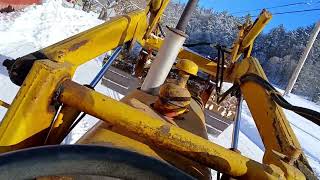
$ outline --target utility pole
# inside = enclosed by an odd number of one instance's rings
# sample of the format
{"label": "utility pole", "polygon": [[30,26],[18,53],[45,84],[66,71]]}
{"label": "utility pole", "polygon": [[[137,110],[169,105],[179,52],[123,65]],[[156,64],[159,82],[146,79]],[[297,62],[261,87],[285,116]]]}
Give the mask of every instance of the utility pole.
{"label": "utility pole", "polygon": [[308,43],[306,47],[302,56],[301,57],[295,70],[291,77],[287,87],[284,93],[284,95],[290,94],[292,90],[296,81],[303,66],[314,43],[320,30],[320,21],[318,21],[315,26],[310,36],[310,38]]}

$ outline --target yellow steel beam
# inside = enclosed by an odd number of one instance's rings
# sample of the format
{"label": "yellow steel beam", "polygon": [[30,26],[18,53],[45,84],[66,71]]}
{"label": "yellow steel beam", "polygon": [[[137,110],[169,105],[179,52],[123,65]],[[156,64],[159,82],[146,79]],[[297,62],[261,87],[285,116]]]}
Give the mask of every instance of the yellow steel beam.
{"label": "yellow steel beam", "polygon": [[[181,155],[175,152],[173,152],[167,149],[161,148],[144,138],[139,137],[136,133],[128,132],[125,128],[115,126],[102,120],[101,122],[96,124],[92,129],[83,136],[81,138],[77,143],[82,144],[95,144],[108,145],[112,144],[112,146],[122,148],[140,153],[144,155],[153,157],[167,162],[179,169],[189,174],[198,179],[210,179],[211,174],[208,168]],[[156,112],[152,108],[148,106],[155,102],[158,96],[153,96],[139,90],[135,90],[122,99],[121,102],[125,103],[137,109],[146,113],[155,118],[165,121],[169,121],[175,125],[201,137],[207,139],[207,134],[205,128],[205,118],[200,105],[196,101],[192,100],[189,109],[190,111],[183,115],[184,121],[174,121],[164,119]]]}
{"label": "yellow steel beam", "polygon": [[155,12],[156,12],[160,9],[162,4],[163,4],[164,1],[162,0],[151,0],[150,2],[151,6],[150,11]]}
{"label": "yellow steel beam", "polygon": [[191,60],[198,65],[199,69],[200,70],[210,75],[215,77],[216,75],[217,66],[216,62],[214,62],[208,59],[193,51],[187,48],[183,48],[178,55],[179,58],[182,59],[189,59]]}
{"label": "yellow steel beam", "polygon": [[[147,9],[132,12],[122,16],[116,17],[111,20],[100,25],[78,34],[41,50],[49,59],[58,62],[68,62],[72,64],[74,69],[78,66],[116,47],[134,39],[139,41],[143,41],[142,38],[144,37],[147,27]],[[74,121],[80,112],[77,110],[70,107],[63,106],[61,113],[61,120],[60,124],[56,124],[53,128],[48,139],[47,144],[57,144],[61,142],[66,134],[70,126]]]}
{"label": "yellow steel beam", "polygon": [[244,58],[248,58],[252,56],[251,55],[253,47],[253,43],[248,46],[250,47],[247,47],[244,53]]}
{"label": "yellow steel beam", "polygon": [[253,44],[253,43],[256,38],[261,32],[268,23],[271,20],[272,16],[268,11],[264,10],[260,13],[260,14],[258,18],[252,26],[247,24],[246,23],[239,28],[238,36],[233,45],[233,46],[230,57],[231,62],[235,62],[240,58],[241,54],[242,53],[246,53],[248,58],[251,53]]}
{"label": "yellow steel beam", "polygon": [[56,120],[55,124],[54,124],[50,134],[49,135],[46,143],[47,145],[52,144],[60,144],[68,134],[69,133],[69,129],[81,112],[81,111],[78,110],[72,107],[67,106],[63,105],[59,114],[61,118]]}
{"label": "yellow steel beam", "polygon": [[[24,82],[1,123],[0,130],[0,151],[7,146],[15,145],[48,128],[53,118],[55,111],[52,101],[53,96],[59,83],[66,78],[70,78],[72,71],[71,65],[66,63],[57,63],[47,60],[40,60],[35,62],[30,72]],[[28,146],[35,145],[30,142]],[[40,145],[42,144],[35,144]]]}
{"label": "yellow steel beam", "polygon": [[[284,154],[290,157],[294,153],[296,149],[300,149],[300,145],[287,120],[282,108],[273,102],[270,96],[264,88],[257,84],[253,82],[248,82],[241,85],[241,90],[252,114],[265,146],[266,150],[275,150]],[[233,77],[237,83],[241,79],[239,78],[247,73],[253,73],[257,74],[265,79],[267,79],[261,66],[258,61],[254,57],[249,57],[236,65],[235,73],[237,74]]]}
{"label": "yellow steel beam", "polygon": [[[293,163],[300,158],[301,152],[301,148],[299,143],[284,113],[282,108],[273,101],[269,93],[261,86],[256,83],[252,82],[247,82],[240,85],[243,96],[248,105],[265,147],[265,152],[263,162],[267,164],[275,164],[275,159],[273,151],[275,151],[285,155],[289,163]],[[240,62],[236,64],[232,77],[236,82],[240,83],[240,77],[248,73],[254,73],[267,80],[267,78],[261,66],[258,61],[254,57],[249,57]],[[289,171],[285,174],[288,175]]]}
{"label": "yellow steel beam", "polygon": [[152,1],[151,2],[151,6],[152,8],[150,10],[152,15],[151,16],[151,22],[149,26],[145,35],[146,35],[146,38],[150,37],[151,33],[155,30],[158,24],[163,13],[170,1],[171,0],[154,0]]}
{"label": "yellow steel beam", "polygon": [[[148,6],[145,10],[133,12],[123,16],[118,17],[101,25],[88,30],[84,32],[57,43],[42,50],[42,52],[50,59],[59,62],[64,62],[64,61],[72,63],[75,67],[93,58],[122,44],[131,40],[136,40],[143,42],[143,38],[147,29],[147,13],[149,9]],[[55,126],[52,130],[47,143],[54,144],[61,142],[68,128],[73,122],[79,113],[77,110],[69,107],[63,107],[61,113],[62,116],[61,123]],[[155,17],[150,20],[151,25],[150,25],[148,30],[155,28],[163,12],[169,1],[169,0],[154,0],[150,1],[151,9],[150,7],[151,14],[155,14]]]}
{"label": "yellow steel beam", "polygon": [[[280,179],[284,177],[281,170],[272,171],[275,169],[270,166],[262,165],[237,153],[210,142],[198,136],[179,128],[165,122],[152,117],[130,106],[112,99],[90,89],[69,80],[65,80],[62,84],[63,91],[59,99],[61,103],[74,107],[84,112],[108,122],[116,126],[123,128],[149,140],[158,146],[171,150],[197,161],[212,168],[235,177],[241,177],[245,179]],[[112,107],[112,111],[107,111],[105,110]]]}
{"label": "yellow steel beam", "polygon": [[230,57],[231,61],[232,62],[236,62],[240,56],[238,56],[238,54],[240,46],[241,41],[243,37],[244,31],[244,27],[242,27],[244,26],[240,27],[238,34],[238,36],[236,40],[233,45],[232,51],[231,52],[231,56],[230,54],[231,58]]}
{"label": "yellow steel beam", "polygon": [[263,10],[256,21],[255,22],[249,32],[245,34],[241,43],[241,48],[242,50],[250,46],[263,29],[267,23],[271,20],[272,16],[268,11],[264,10]]}
{"label": "yellow steel beam", "polygon": [[122,16],[117,17],[96,27],[93,28],[71,37],[41,50],[49,59],[58,62],[68,62],[74,65],[74,66],[78,66],[106,52],[135,38],[140,41],[143,37],[147,28],[147,18],[145,10],[138,10],[140,11],[135,11]]}

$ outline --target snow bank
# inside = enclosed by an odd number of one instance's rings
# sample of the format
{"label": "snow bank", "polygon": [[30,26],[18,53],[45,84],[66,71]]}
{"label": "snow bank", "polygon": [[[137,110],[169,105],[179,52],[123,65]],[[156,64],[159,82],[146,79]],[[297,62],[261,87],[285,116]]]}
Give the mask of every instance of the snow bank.
{"label": "snow bank", "polygon": [[[0,14],[0,36],[3,44],[12,43],[16,43],[17,48],[18,47],[26,43],[29,44],[33,44],[36,49],[39,49],[45,47],[85,30],[102,23],[103,22],[97,19],[97,14],[92,14],[69,8],[62,7],[62,0],[52,0],[40,5],[33,5],[23,10],[7,14]],[[6,52],[10,54],[4,47],[0,48],[0,52]]]}

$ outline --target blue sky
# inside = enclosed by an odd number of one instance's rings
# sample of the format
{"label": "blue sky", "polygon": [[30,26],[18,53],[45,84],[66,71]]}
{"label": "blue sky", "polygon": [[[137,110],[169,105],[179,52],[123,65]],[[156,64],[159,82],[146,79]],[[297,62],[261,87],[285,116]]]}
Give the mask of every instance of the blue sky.
{"label": "blue sky", "polygon": [[[298,10],[311,9],[320,9],[320,0],[200,0],[200,5],[209,8],[213,9],[220,12],[223,11],[227,11],[231,13],[234,12],[245,11],[255,9],[279,6],[287,4],[300,3],[309,3],[307,4],[301,4],[297,5],[278,8],[270,9],[270,11],[274,13],[279,12],[294,11]],[[269,31],[272,28],[281,24],[283,24],[287,29],[291,30],[296,28],[300,26],[306,26],[310,25],[314,23],[318,20],[320,20],[320,10],[316,11],[307,12],[299,13],[288,14],[278,15],[274,15],[272,19],[269,23],[265,29],[265,31]],[[247,14],[244,12],[242,13],[233,14],[236,16],[243,16]],[[259,14],[259,11],[251,11],[250,14],[255,15]],[[180,0],[180,2],[187,2],[187,0]]]}

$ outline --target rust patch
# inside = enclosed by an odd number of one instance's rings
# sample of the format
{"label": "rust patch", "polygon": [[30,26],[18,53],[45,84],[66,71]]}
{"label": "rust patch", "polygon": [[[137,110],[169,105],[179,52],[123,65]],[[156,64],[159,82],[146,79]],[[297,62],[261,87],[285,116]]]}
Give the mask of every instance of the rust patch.
{"label": "rust patch", "polygon": [[164,136],[168,135],[168,134],[170,131],[170,125],[166,124],[164,125],[162,125],[159,130],[161,135],[165,135]]}
{"label": "rust patch", "polygon": [[67,49],[70,51],[75,51],[81,47],[82,46],[88,43],[90,41],[86,40],[82,40],[84,41],[81,41],[72,45]]}
{"label": "rust patch", "polygon": [[60,60],[62,57],[62,55],[63,57],[65,53],[63,51],[59,51],[57,52],[57,56]]}

